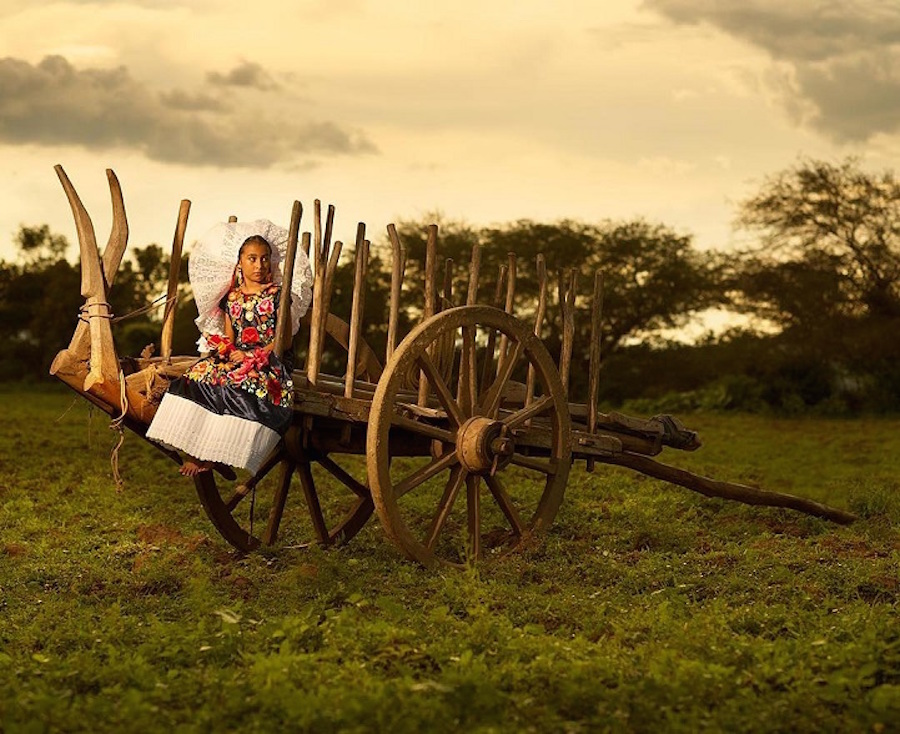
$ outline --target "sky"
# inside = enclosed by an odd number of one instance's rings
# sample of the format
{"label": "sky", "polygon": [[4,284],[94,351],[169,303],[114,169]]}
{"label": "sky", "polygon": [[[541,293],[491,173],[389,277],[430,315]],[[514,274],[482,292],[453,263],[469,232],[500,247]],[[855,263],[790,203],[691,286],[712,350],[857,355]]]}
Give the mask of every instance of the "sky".
{"label": "sky", "polygon": [[110,204],[104,169],[113,167],[122,183],[133,245],[171,244],[180,200],[192,200],[187,242],[233,214],[244,220],[264,217],[286,226],[294,198],[311,213],[313,198],[336,205],[336,237],[352,243],[357,221],[366,221],[371,240],[383,237],[386,223],[439,213],[448,218],[487,226],[525,218],[547,222],[567,218],[587,222],[644,218],[693,236],[697,248],[729,249],[747,237],[731,229],[738,203],[758,190],[767,178],[807,157],[837,161],[856,155],[864,168],[879,171],[900,165],[900,4],[894,0],[378,0],[0,0],[0,258],[14,258],[13,237],[20,225],[47,224],[76,243],[74,223],[52,166],[61,162],[86,204],[102,244],[109,233]]}

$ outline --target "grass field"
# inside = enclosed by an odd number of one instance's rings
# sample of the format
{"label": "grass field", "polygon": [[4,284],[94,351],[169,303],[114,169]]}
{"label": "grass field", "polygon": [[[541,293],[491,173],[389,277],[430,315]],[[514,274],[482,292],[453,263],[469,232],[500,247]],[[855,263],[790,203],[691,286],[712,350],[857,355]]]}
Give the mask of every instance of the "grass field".
{"label": "grass field", "polygon": [[706,445],[694,454],[668,455],[665,460],[702,473],[811,497],[860,513],[860,521],[846,528],[788,511],[711,500],[619,469],[573,470],[561,512],[543,545],[473,570],[433,572],[408,562],[388,543],[374,518],[348,546],[334,550],[276,549],[240,557],[211,529],[189,481],[177,476],[173,463],[131,434],[119,453],[125,488],[117,493],[108,464],[114,437],[104,416],[62,390],[19,391],[7,386],[0,394],[0,731],[494,732],[695,731],[887,732],[900,730],[900,420],[795,420],[713,415],[682,416],[690,427],[699,429]]}

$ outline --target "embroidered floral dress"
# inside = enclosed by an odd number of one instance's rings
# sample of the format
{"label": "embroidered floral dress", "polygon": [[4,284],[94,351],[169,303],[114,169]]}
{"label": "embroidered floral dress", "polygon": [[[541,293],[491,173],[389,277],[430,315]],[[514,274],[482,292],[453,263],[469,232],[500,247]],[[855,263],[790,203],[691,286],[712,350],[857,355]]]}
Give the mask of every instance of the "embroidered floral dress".
{"label": "embroidered floral dress", "polygon": [[[231,289],[219,303],[232,327],[234,343],[215,334],[207,339],[213,351],[170,385],[148,430],[147,437],[183,451],[197,459],[243,467],[255,472],[289,426],[292,418],[292,384],[289,368],[266,348],[274,341],[281,287],[271,284],[258,293],[245,293],[239,288]],[[233,362],[228,359],[236,349],[244,352],[244,360]]]}
{"label": "embroidered floral dress", "polygon": [[[292,385],[289,372],[274,355],[264,349],[273,342],[277,318],[277,306],[281,289],[273,284],[259,293],[247,294],[238,289],[231,290],[220,304],[231,324],[234,335],[234,345],[219,336],[209,337],[208,342],[214,350],[211,356],[197,363],[185,374],[185,378],[200,383],[219,386],[235,386],[259,398],[267,400],[276,406],[290,407],[292,403]],[[233,349],[242,350],[246,355],[244,361],[235,364],[227,360]]]}

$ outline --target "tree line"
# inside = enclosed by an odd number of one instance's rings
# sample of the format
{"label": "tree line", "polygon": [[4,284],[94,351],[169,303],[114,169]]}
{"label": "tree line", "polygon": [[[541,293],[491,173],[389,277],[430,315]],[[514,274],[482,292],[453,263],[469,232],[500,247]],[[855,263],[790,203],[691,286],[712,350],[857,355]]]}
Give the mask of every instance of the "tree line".
{"label": "tree line", "polygon": [[[397,228],[408,254],[402,317],[406,329],[414,324],[423,300],[427,224],[436,220],[440,227],[440,281],[448,257],[455,303],[464,302],[472,246],[483,247],[479,301],[494,301],[498,275],[510,252],[517,253],[516,314],[527,319],[535,312],[538,292],[537,255],[545,257],[551,295],[543,337],[552,354],[558,352],[562,327],[556,300],[558,273],[574,267],[578,281],[575,362],[586,361],[591,339],[589,306],[594,271],[604,273],[601,398],[606,404],[679,410],[702,408],[840,413],[900,410],[900,279],[900,185],[891,171],[868,173],[852,158],[839,163],[805,159],[765,180],[757,194],[738,204],[736,225],[752,236],[752,245],[736,251],[700,251],[689,236],[643,219],[589,223],[568,220],[546,223],[523,220],[486,228],[440,217],[398,222]],[[65,259],[68,242],[45,226],[22,227],[16,236],[17,259],[0,264],[0,328],[6,349],[0,354],[0,380],[43,378],[55,353],[68,343],[81,302],[79,266]],[[167,252],[153,244],[131,250],[110,293],[114,314],[131,314],[164,291],[169,265]],[[378,354],[384,354],[390,281],[389,245],[386,238],[374,243],[366,289],[366,338]],[[151,311],[113,324],[120,354],[132,356],[159,339],[159,313]],[[748,323],[685,345],[666,336],[693,322],[712,308],[749,317]],[[177,353],[193,353],[196,336],[189,290],[182,293],[173,347]],[[353,260],[347,257],[338,272],[331,311],[346,318],[351,311]],[[576,401],[586,394],[586,370],[573,370],[571,392]],[[185,262],[181,280],[187,283]]]}

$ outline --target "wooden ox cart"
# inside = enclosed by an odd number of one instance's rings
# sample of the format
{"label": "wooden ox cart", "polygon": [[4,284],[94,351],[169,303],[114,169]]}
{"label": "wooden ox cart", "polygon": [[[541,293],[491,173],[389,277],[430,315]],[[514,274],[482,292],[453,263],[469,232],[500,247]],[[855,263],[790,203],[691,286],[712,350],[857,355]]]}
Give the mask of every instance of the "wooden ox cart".
{"label": "wooden ox cart", "polygon": [[[425,564],[458,564],[519,547],[551,526],[562,501],[572,463],[583,459],[591,472],[597,463],[619,465],[705,494],[751,503],[787,507],[846,524],[854,519],[850,514],[801,498],[705,478],[652,459],[663,450],[694,450],[700,445],[696,435],[668,415],[642,420],[597,410],[602,279],[595,277],[591,309],[592,338],[589,365],[589,393],[585,403],[570,402],[568,392],[575,318],[575,271],[560,274],[557,291],[563,326],[561,353],[554,361],[540,337],[548,303],[548,279],[542,257],[537,262],[541,293],[533,320],[527,324],[513,313],[517,263],[512,253],[500,274],[492,306],[478,301],[481,250],[472,251],[466,292],[458,299],[452,291],[452,260],[438,277],[437,226],[429,227],[421,322],[400,340],[398,329],[405,254],[393,224],[387,228],[392,247],[392,275],[384,365],[364,340],[362,319],[369,245],[362,222],[357,229],[352,310],[346,322],[329,309],[342,243],[332,240],[334,208],[329,206],[323,230],[319,201],[315,202],[313,233],[304,231],[301,242],[315,266],[314,301],[295,345],[305,356],[305,367],[294,372],[294,421],[286,436],[254,476],[224,468],[194,477],[201,504],[223,539],[243,552],[278,542],[289,546],[344,543],[354,536],[376,510],[387,535],[411,558]],[[126,247],[128,231],[121,189],[113,171],[107,170],[113,204],[113,227],[102,257],[98,250],[91,220],[61,166],[56,168],[74,214],[80,245],[84,306],[71,343],[55,359],[50,372],[113,417],[114,421],[143,437],[169,380],[183,373],[197,358],[173,356],[171,347],[181,251],[190,203],[183,200],[177,221],[159,356],[119,359],[113,341],[107,295]],[[284,280],[289,282],[298,241],[302,207],[294,202]],[[276,350],[279,355],[291,337],[282,303]],[[362,462],[345,458],[365,455],[366,476],[354,476]],[[337,363],[344,375],[327,374],[321,367]],[[289,497],[296,487],[303,493],[300,502]],[[181,457],[153,444],[179,463]]]}

